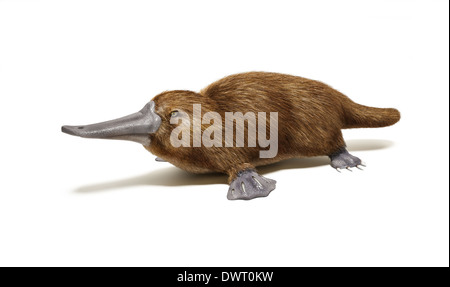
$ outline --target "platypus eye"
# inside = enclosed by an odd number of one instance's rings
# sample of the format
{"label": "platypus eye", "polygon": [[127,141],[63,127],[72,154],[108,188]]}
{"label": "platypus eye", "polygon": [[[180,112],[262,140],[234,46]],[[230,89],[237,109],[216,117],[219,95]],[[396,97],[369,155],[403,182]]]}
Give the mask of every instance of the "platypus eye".
{"label": "platypus eye", "polygon": [[178,111],[172,111],[170,114],[171,117],[174,117],[178,115]]}

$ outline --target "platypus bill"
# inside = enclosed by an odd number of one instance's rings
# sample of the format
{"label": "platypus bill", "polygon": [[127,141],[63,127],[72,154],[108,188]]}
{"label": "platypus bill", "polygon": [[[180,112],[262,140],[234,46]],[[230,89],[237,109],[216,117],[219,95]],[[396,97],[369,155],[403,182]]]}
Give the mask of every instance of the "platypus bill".
{"label": "platypus bill", "polygon": [[[156,96],[138,112],[115,120],[90,125],[74,126],[62,126],[62,132],[73,135],[88,138],[117,139],[133,141],[141,144],[149,151],[157,156],[157,161],[167,161],[180,168],[193,173],[219,172],[228,174],[229,189],[227,199],[250,199],[267,196],[275,187],[276,181],[257,174],[256,167],[295,157],[329,156],[332,167],[338,170],[344,169],[359,168],[364,165],[360,159],[348,153],[342,134],[340,129],[353,128],[383,127],[395,124],[400,118],[399,110],[388,108],[374,108],[357,104],[338,91],[323,83],[305,78],[277,73],[249,72],[229,76],[215,82],[199,92],[179,90],[164,92]],[[225,144],[225,132],[219,134],[219,144],[208,147],[203,145],[196,147],[192,145],[194,136],[193,125],[171,124],[171,120],[182,120],[182,114],[192,119],[194,106],[201,104],[201,113],[216,112],[221,118],[222,132],[226,129],[226,112],[258,115],[263,111],[267,114],[272,112],[277,113],[277,152],[274,157],[260,157],[260,150],[268,149],[266,145],[249,146],[249,138],[245,132],[243,148],[236,144],[236,135],[232,139],[233,145]],[[174,147],[170,138],[175,128],[187,132],[189,146]],[[211,126],[203,123],[197,127],[202,133]],[[268,117],[267,126],[274,124],[273,119]],[[244,130],[249,131],[249,120]],[[233,121],[234,131],[237,124]]]}

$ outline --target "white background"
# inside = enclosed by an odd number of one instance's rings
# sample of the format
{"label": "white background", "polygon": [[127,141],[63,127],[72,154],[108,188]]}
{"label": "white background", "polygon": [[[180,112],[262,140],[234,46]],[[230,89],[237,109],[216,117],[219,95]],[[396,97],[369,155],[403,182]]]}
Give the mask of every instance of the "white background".
{"label": "white background", "polygon": [[[157,1],[17,1],[0,1],[0,121],[1,125],[0,160],[0,265],[12,266],[204,266],[448,266],[449,254],[449,9],[447,1]],[[140,110],[155,94],[172,89],[199,90],[215,80],[232,73],[255,70],[287,73],[324,81],[362,104],[380,107],[396,107],[402,112],[402,120],[392,128],[344,130],[350,151],[368,164],[365,171],[337,173],[329,166],[327,157],[291,160],[261,169],[261,173],[278,181],[276,190],[267,198],[248,201],[227,201],[226,177],[221,175],[192,176],[166,163],[159,163],[139,145],[129,142],[89,140],[69,136],[59,131],[62,124],[86,124],[114,118]]]}

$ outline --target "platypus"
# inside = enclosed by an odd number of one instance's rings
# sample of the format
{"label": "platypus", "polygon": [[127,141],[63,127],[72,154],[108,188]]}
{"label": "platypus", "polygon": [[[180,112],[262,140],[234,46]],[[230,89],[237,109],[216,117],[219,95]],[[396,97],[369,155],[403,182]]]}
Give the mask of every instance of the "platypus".
{"label": "platypus", "polygon": [[[240,199],[246,200],[266,196],[275,188],[276,181],[262,176],[257,173],[256,167],[291,158],[322,156],[328,156],[331,161],[331,166],[339,171],[343,169],[359,168],[365,165],[362,161],[348,152],[340,129],[382,127],[393,125],[400,120],[400,112],[392,108],[377,108],[365,106],[356,103],[340,92],[321,82],[287,74],[263,72],[249,72],[228,76],[211,84],[199,92],[184,90],[165,91],[155,97],[138,112],[115,120],[90,125],[70,126],[62,126],[62,132],[73,135],[88,138],[116,139],[129,140],[142,144],[147,150],[157,156],[157,160],[164,160],[184,170],[194,173],[205,173],[216,172],[228,174],[229,187],[227,198],[231,200]],[[243,138],[239,144],[237,134],[227,138],[227,123],[227,114],[238,112],[245,114],[245,125],[240,127],[237,120],[232,119],[231,126],[232,131],[242,128],[244,132],[250,133],[250,129],[256,130],[255,134]],[[269,135],[277,140],[277,150],[270,156],[261,157],[261,150],[268,150],[268,142],[255,141],[254,137],[267,140]],[[208,137],[214,136],[215,144],[196,143],[196,130],[201,134],[209,130]],[[212,114],[208,121],[196,122],[195,115],[195,107],[201,107],[200,115]],[[173,144],[186,132],[183,144]],[[266,124],[257,130],[254,124]],[[256,120],[252,122],[252,114]]]}

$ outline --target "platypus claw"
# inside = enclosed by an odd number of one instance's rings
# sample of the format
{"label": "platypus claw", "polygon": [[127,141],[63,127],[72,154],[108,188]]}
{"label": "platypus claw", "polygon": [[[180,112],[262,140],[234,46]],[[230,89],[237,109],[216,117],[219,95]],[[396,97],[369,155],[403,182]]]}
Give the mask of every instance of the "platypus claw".
{"label": "platypus claw", "polygon": [[266,178],[258,174],[254,171],[250,170],[246,170],[239,172],[237,177],[231,182],[227,196],[228,200],[238,200],[236,199],[248,200],[259,197],[264,197],[268,196],[271,191],[275,189],[276,181],[271,179]]}
{"label": "platypus claw", "polygon": [[346,169],[350,171],[353,171],[350,169],[355,167],[362,170],[361,167],[366,165],[358,158],[352,155],[344,148],[337,152],[329,156],[331,160],[331,166],[340,172],[342,168],[343,169]]}

